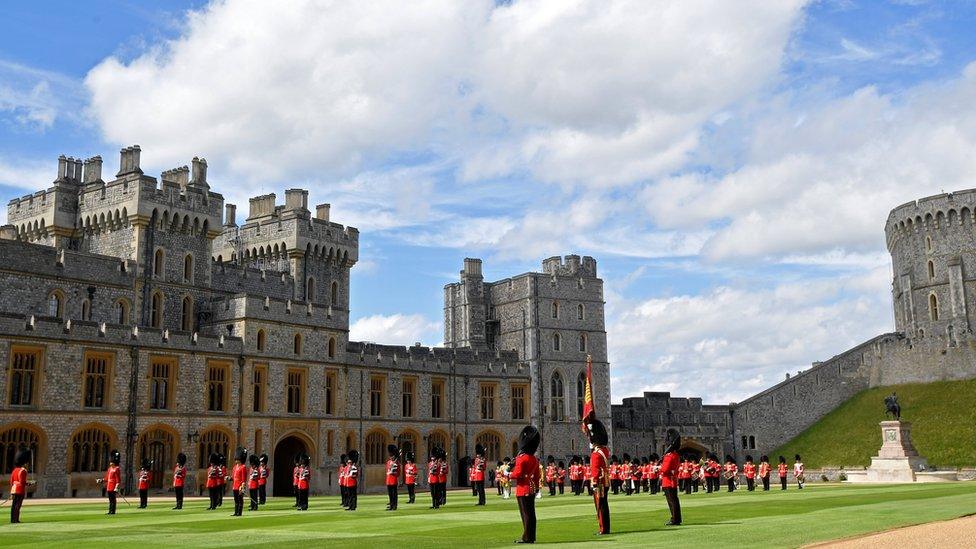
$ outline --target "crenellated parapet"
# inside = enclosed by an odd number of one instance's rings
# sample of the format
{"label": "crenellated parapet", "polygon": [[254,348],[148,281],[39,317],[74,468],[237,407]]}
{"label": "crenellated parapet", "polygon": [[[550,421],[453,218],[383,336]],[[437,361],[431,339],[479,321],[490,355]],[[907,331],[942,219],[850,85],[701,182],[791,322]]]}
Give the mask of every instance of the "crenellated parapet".
{"label": "crenellated parapet", "polygon": [[372,368],[415,370],[484,378],[493,376],[504,377],[528,377],[529,373],[528,365],[520,361],[517,353],[513,351],[479,351],[471,349],[459,348],[430,347],[418,345],[410,346],[381,345],[364,342],[349,342],[346,347],[347,362],[360,364]]}
{"label": "crenellated parapet", "polygon": [[581,257],[577,255],[568,255],[564,257],[556,256],[543,260],[542,269],[543,273],[555,276],[571,276],[595,278],[597,275],[597,266],[596,261],[593,257],[587,256]]}

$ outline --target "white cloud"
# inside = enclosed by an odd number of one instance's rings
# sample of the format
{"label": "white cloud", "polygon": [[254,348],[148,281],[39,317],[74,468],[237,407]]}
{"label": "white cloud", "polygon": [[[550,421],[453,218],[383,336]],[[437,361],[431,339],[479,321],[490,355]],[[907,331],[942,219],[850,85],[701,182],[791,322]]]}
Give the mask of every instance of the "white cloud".
{"label": "white cloud", "polygon": [[81,120],[77,113],[82,97],[78,90],[80,83],[59,73],[40,69],[0,59],[0,117],[7,117],[18,127],[42,132],[53,126],[56,120],[62,117],[77,121]]}
{"label": "white cloud", "polygon": [[402,314],[384,315],[379,314],[357,319],[350,327],[350,339],[354,341],[365,341],[396,345],[412,345],[417,342],[425,343],[429,345],[438,343],[443,339],[442,326],[440,322],[432,321],[419,314],[406,315]]}

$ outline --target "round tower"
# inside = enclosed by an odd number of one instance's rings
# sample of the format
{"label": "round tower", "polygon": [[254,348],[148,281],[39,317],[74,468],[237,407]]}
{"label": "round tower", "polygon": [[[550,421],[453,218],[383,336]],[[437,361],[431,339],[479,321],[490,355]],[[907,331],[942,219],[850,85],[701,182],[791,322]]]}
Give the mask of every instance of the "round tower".
{"label": "round tower", "polygon": [[967,297],[974,294],[976,282],[969,275],[976,272],[976,233],[973,216],[976,209],[976,188],[923,198],[897,207],[890,212],[885,227],[887,246],[892,258],[893,275],[892,292],[896,329],[911,339],[940,338],[948,346],[953,346],[972,336],[969,307]]}

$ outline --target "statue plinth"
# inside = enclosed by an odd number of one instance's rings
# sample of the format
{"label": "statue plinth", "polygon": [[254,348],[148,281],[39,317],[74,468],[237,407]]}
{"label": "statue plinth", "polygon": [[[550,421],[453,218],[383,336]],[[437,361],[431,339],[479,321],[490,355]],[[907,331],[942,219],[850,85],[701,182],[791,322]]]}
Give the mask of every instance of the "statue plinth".
{"label": "statue plinth", "polygon": [[872,462],[866,473],[865,482],[915,482],[917,472],[927,468],[927,460],[919,455],[912,443],[910,434],[911,428],[911,422],[896,421],[884,421],[880,423],[883,443],[878,455],[872,458]]}

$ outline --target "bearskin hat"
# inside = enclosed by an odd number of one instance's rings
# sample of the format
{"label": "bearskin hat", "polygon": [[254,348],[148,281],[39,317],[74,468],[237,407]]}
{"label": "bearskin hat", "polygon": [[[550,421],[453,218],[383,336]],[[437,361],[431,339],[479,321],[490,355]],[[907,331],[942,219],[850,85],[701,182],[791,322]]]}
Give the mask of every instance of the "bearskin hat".
{"label": "bearskin hat", "polygon": [[222,466],[226,466],[227,464],[227,458],[224,454],[218,453],[219,464]]}
{"label": "bearskin hat", "polygon": [[406,452],[405,455],[405,461],[410,462],[412,462],[411,463],[415,461],[415,454],[412,452]]}
{"label": "bearskin hat", "polygon": [[485,446],[479,443],[477,443],[475,448],[475,452],[477,456],[484,456],[486,452],[486,450]]}
{"label": "bearskin hat", "polygon": [[520,453],[527,454],[535,454],[541,442],[541,435],[538,429],[532,425],[528,425],[523,428],[518,437],[518,449]]}
{"label": "bearskin hat", "polygon": [[264,465],[268,463],[269,458],[267,454],[261,454],[259,457],[259,464]]}
{"label": "bearskin hat", "polygon": [[726,463],[734,462],[734,458],[730,455],[726,455],[725,460]]}
{"label": "bearskin hat", "polygon": [[143,458],[141,461],[141,468],[144,470],[148,470],[151,468],[152,464],[151,460],[147,458]]}
{"label": "bearskin hat", "polygon": [[652,461],[656,461],[660,459],[659,458],[658,454],[654,453],[652,453],[649,459]]}
{"label": "bearskin hat", "polygon": [[219,454],[215,452],[212,452],[209,457],[208,461],[210,465],[219,465]]}
{"label": "bearskin hat", "polygon": [[340,465],[345,465],[347,462],[347,454],[344,453],[340,455],[339,461]]}
{"label": "bearskin hat", "polygon": [[247,456],[248,454],[246,449],[242,447],[238,447],[235,453],[234,459],[239,462],[243,464],[247,462]]}
{"label": "bearskin hat", "polygon": [[588,465],[590,462],[590,456],[584,456],[583,460],[585,465],[586,464]]}
{"label": "bearskin hat", "polygon": [[590,442],[593,446],[605,446],[608,444],[609,440],[608,434],[605,425],[599,420],[594,418],[591,423],[586,425]]}
{"label": "bearskin hat", "polygon": [[301,464],[304,466],[308,467],[310,464],[310,456],[307,454],[303,453],[301,457]]}
{"label": "bearskin hat", "polygon": [[115,465],[119,465],[121,460],[121,456],[120,452],[116,449],[113,449],[110,454],[110,462]]}
{"label": "bearskin hat", "polygon": [[797,454],[795,456],[795,461],[802,461],[800,456],[801,455]]}
{"label": "bearskin hat", "polygon": [[438,447],[436,450],[436,457],[439,459],[446,460],[447,458],[447,454],[446,449],[442,448],[443,447]]}
{"label": "bearskin hat", "polygon": [[547,463],[554,463],[555,461],[555,460],[554,456],[550,455],[547,458]]}
{"label": "bearskin hat", "polygon": [[631,461],[631,457],[628,453],[624,453],[623,456],[623,461],[625,462],[629,462]]}
{"label": "bearskin hat", "polygon": [[745,461],[748,462],[752,462],[753,460],[752,456],[750,455],[746,455],[745,457]]}
{"label": "bearskin hat", "polygon": [[786,461],[785,457],[781,455],[780,457],[779,455],[779,463],[786,463]]}
{"label": "bearskin hat", "polygon": [[560,460],[557,465],[560,469],[561,468],[565,467],[564,461]]}
{"label": "bearskin hat", "polygon": [[14,466],[18,467],[22,467],[27,465],[31,460],[31,451],[27,448],[21,448],[17,453],[14,460]]}
{"label": "bearskin hat", "polygon": [[672,428],[667,430],[665,441],[665,452],[676,452],[680,449],[681,441],[681,437],[678,431]]}
{"label": "bearskin hat", "polygon": [[509,463],[511,460],[511,458],[507,456],[505,456],[503,461],[506,463]]}
{"label": "bearskin hat", "polygon": [[388,454],[392,457],[398,457],[399,455],[399,450],[397,446],[393,444],[389,444],[387,448],[388,452]]}
{"label": "bearskin hat", "polygon": [[358,451],[354,450],[349,450],[347,454],[347,459],[353,463],[358,463],[359,459],[359,455]]}
{"label": "bearskin hat", "polygon": [[768,463],[769,459],[767,455],[762,455],[760,459],[761,462],[764,463]]}
{"label": "bearskin hat", "polygon": [[618,457],[614,454],[610,456],[610,462],[615,464],[620,462],[618,461],[620,461]]}
{"label": "bearskin hat", "polygon": [[251,454],[248,458],[249,464],[253,467],[257,467],[260,463],[259,457],[255,454]]}

